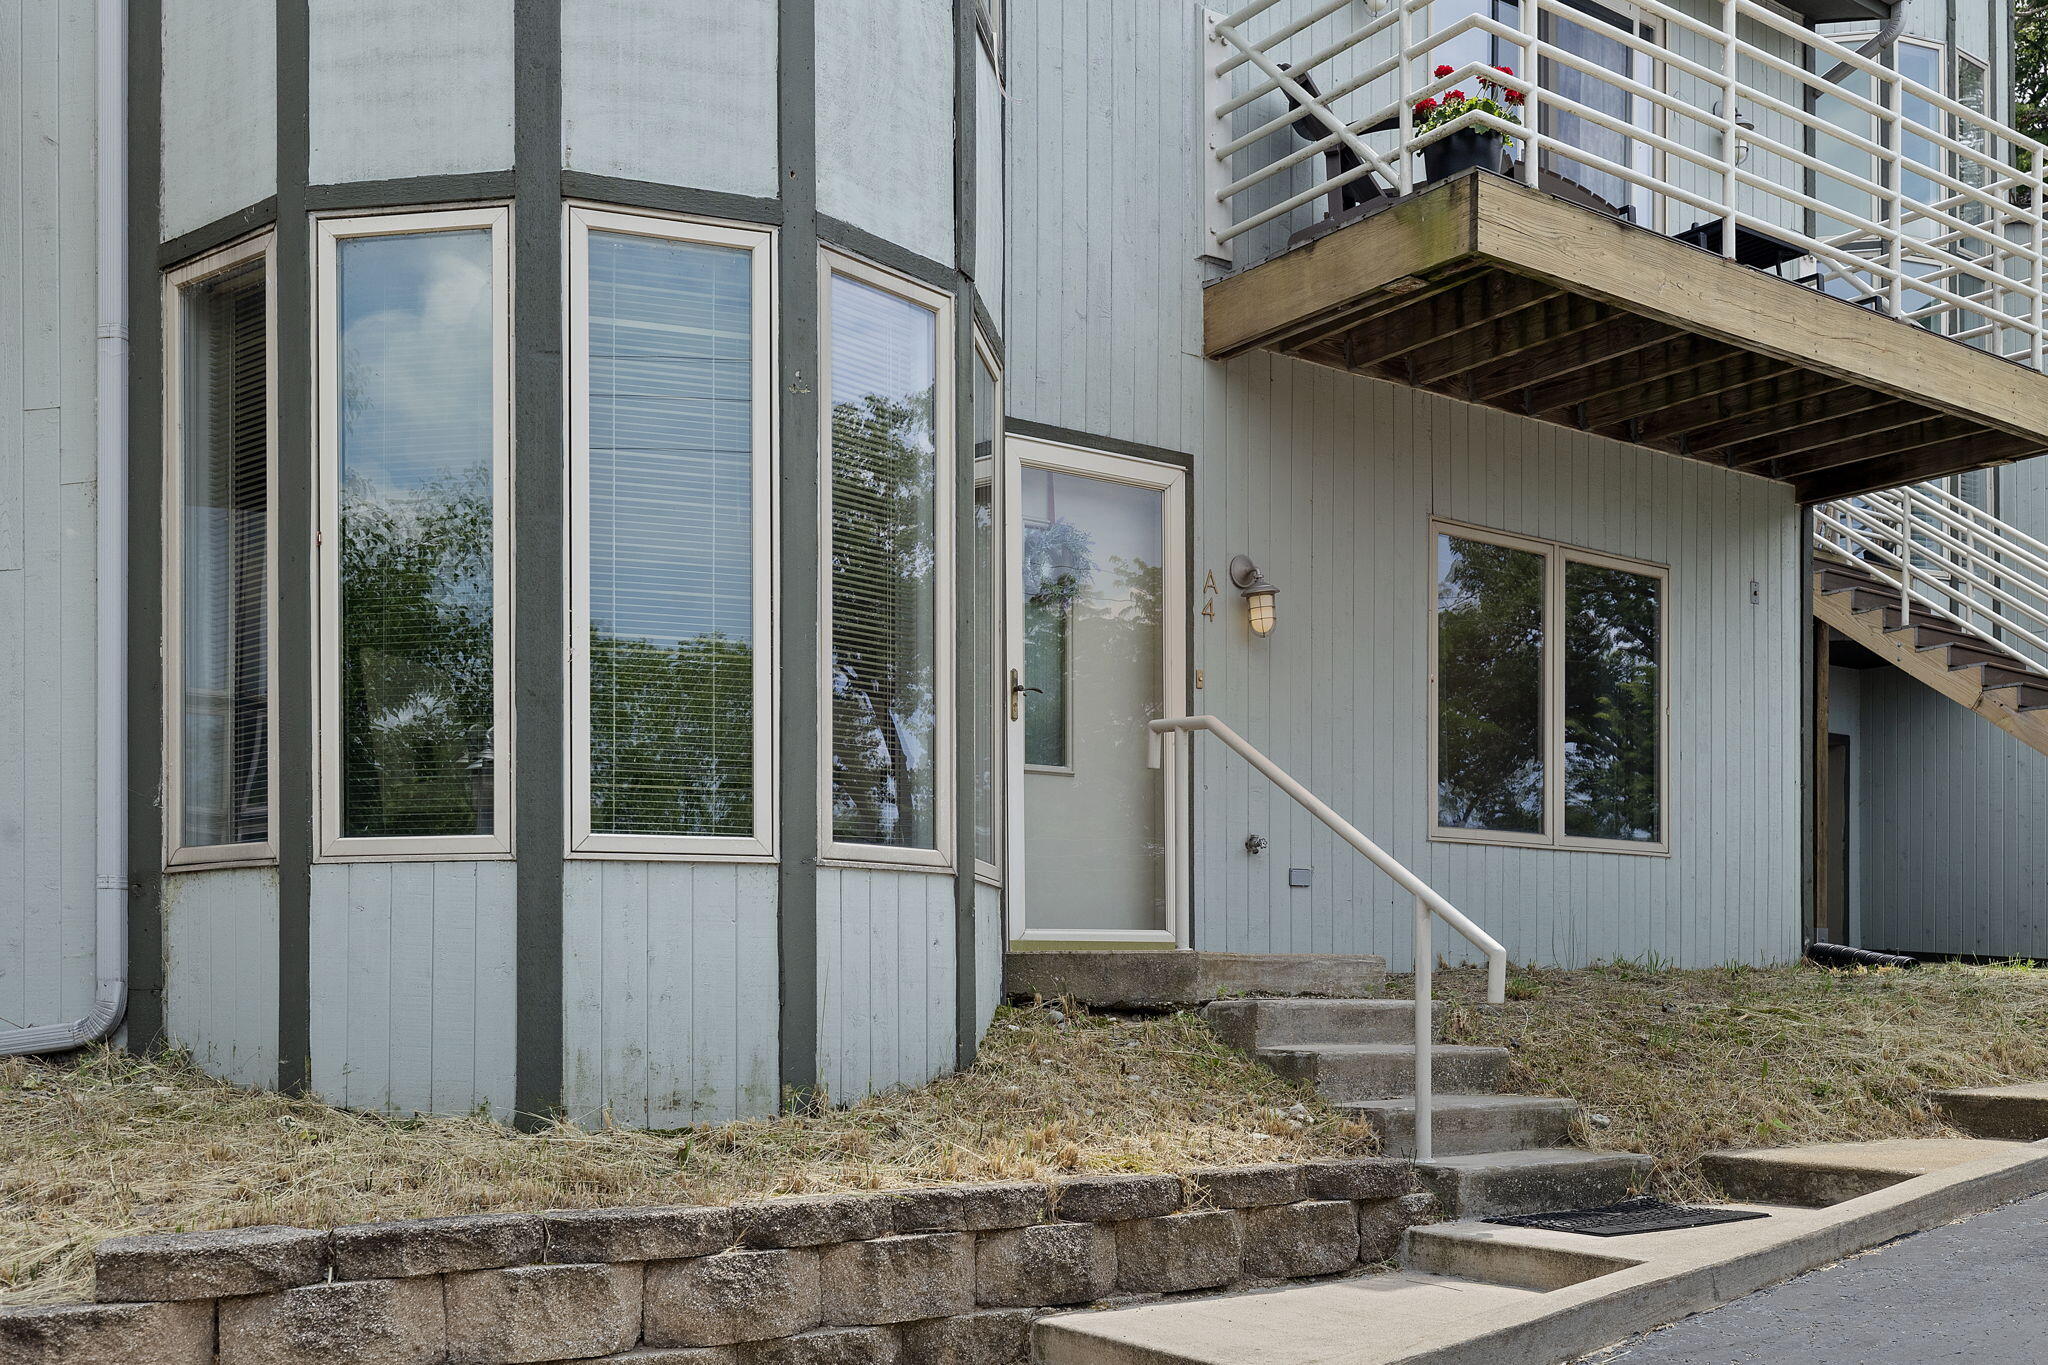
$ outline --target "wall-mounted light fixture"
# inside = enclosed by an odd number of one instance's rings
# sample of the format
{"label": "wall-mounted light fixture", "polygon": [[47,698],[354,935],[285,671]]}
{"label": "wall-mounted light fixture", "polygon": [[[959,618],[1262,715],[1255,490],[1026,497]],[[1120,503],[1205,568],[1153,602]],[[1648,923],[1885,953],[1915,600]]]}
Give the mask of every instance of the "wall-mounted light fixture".
{"label": "wall-mounted light fixture", "polygon": [[[1733,119],[1734,127],[1742,132],[1756,132],[1756,126],[1753,115],[1738,104],[1735,108]],[[1735,164],[1740,165],[1746,162],[1752,150],[1751,144],[1737,133],[1733,150]],[[1723,115],[1724,105],[1718,101],[1713,104],[1712,112],[1717,118]]]}
{"label": "wall-mounted light fixture", "polygon": [[1251,630],[1262,638],[1271,634],[1277,622],[1277,587],[1264,578],[1257,566],[1248,556],[1238,555],[1230,562],[1229,571],[1232,581],[1246,601]]}

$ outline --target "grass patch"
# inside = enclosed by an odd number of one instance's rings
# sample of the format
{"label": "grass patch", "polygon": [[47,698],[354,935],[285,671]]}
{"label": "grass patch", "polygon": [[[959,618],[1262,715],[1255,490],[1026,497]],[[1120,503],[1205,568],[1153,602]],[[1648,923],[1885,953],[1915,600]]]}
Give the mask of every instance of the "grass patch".
{"label": "grass patch", "polygon": [[[1679,971],[1622,963],[1580,971],[1515,970],[1509,979],[1506,1005],[1485,1008],[1483,971],[1445,970],[1436,975],[1439,997],[1447,1001],[1445,1040],[1513,1048],[1508,1090],[1573,1097],[1611,1123],[1581,1134],[1590,1144],[1651,1154],[1658,1193],[1683,1200],[1712,1194],[1698,1173],[1700,1155],[1714,1149],[1952,1135],[1926,1096],[1930,1089],[2048,1079],[2048,972],[2015,966],[1930,965],[1913,971],[1831,972],[1807,965]],[[1405,981],[1388,985],[1390,996],[1411,989]]]}
{"label": "grass patch", "polygon": [[487,1118],[377,1117],[212,1082],[179,1057],[139,1058],[102,1049],[58,1065],[18,1058],[0,1062],[0,1301],[23,1302],[81,1298],[90,1283],[90,1247],[104,1236],[276,1223],[310,1227],[434,1215],[555,1208],[727,1202],[745,1196],[1055,1176],[1070,1171],[1183,1171],[1200,1165],[1370,1153],[1371,1131],[1218,1042],[1193,1014],[1125,1019],[1047,1008],[1001,1010],[974,1068],[918,1089],[871,1098],[843,1110],[658,1133],[563,1126],[521,1135]]}

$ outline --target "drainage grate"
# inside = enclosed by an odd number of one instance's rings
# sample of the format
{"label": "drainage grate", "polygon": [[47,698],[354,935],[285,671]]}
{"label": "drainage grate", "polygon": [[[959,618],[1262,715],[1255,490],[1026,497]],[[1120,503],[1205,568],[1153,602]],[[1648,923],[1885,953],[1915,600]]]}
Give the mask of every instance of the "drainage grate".
{"label": "drainage grate", "polygon": [[1597,1208],[1484,1219],[1489,1223],[1609,1237],[1713,1225],[1769,1217],[1766,1213],[1746,1210],[1681,1206],[1644,1196]]}

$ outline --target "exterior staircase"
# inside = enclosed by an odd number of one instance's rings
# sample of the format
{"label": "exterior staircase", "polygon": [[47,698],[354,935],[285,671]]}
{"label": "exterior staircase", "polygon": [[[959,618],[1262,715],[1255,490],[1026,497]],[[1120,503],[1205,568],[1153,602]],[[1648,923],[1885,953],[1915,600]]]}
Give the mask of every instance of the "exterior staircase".
{"label": "exterior staircase", "polygon": [[[1498,1093],[1508,1058],[1507,1049],[1444,1044],[1432,1048],[1434,1159],[1416,1168],[1447,1217],[1478,1217],[1605,1205],[1629,1196],[1647,1174],[1650,1158],[1633,1154],[1586,1150],[1572,1145],[1571,1126],[1578,1107],[1572,1100]],[[1381,1137],[1383,1155],[1414,1156],[1415,1007],[1410,1001],[1377,999],[1245,999],[1206,1005],[1203,1016],[1224,1040],[1254,1055],[1284,1077],[1312,1083],[1338,1108],[1370,1123]]]}
{"label": "exterior staircase", "polygon": [[2048,546],[1932,484],[1822,506],[1816,510],[1816,535],[1811,564],[1812,608],[1816,618],[1886,662],[1993,723],[2039,752],[2048,754],[2048,669],[2034,659],[2048,659]]}

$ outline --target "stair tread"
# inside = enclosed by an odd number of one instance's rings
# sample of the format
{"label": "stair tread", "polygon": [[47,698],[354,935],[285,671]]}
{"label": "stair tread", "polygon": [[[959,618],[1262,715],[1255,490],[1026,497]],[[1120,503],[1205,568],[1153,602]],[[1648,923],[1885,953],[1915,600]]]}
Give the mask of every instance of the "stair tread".
{"label": "stair tread", "polygon": [[1440,1156],[1431,1161],[1434,1166],[1458,1170],[1479,1170],[1502,1167],[1564,1167],[1616,1163],[1647,1165],[1653,1160],[1645,1155],[1606,1149],[1554,1148],[1536,1148]]}
{"label": "stair tread", "polygon": [[[1264,1045],[1256,1049],[1259,1055],[1282,1053],[1290,1054],[1311,1053],[1328,1056],[1399,1055],[1412,1055],[1415,1050],[1413,1043],[1366,1043],[1335,1041],[1307,1041]],[[1432,1054],[1468,1057],[1506,1055],[1509,1049],[1501,1047],[1472,1045],[1432,1044]]]}
{"label": "stair tread", "polygon": [[[1505,1094],[1446,1094],[1433,1096],[1433,1109],[1438,1112],[1450,1110],[1496,1110],[1575,1109],[1579,1102],[1567,1098]],[[1409,1096],[1383,1099],[1340,1102],[1332,1106],[1338,1110],[1371,1113],[1413,1113],[1416,1098]]]}

